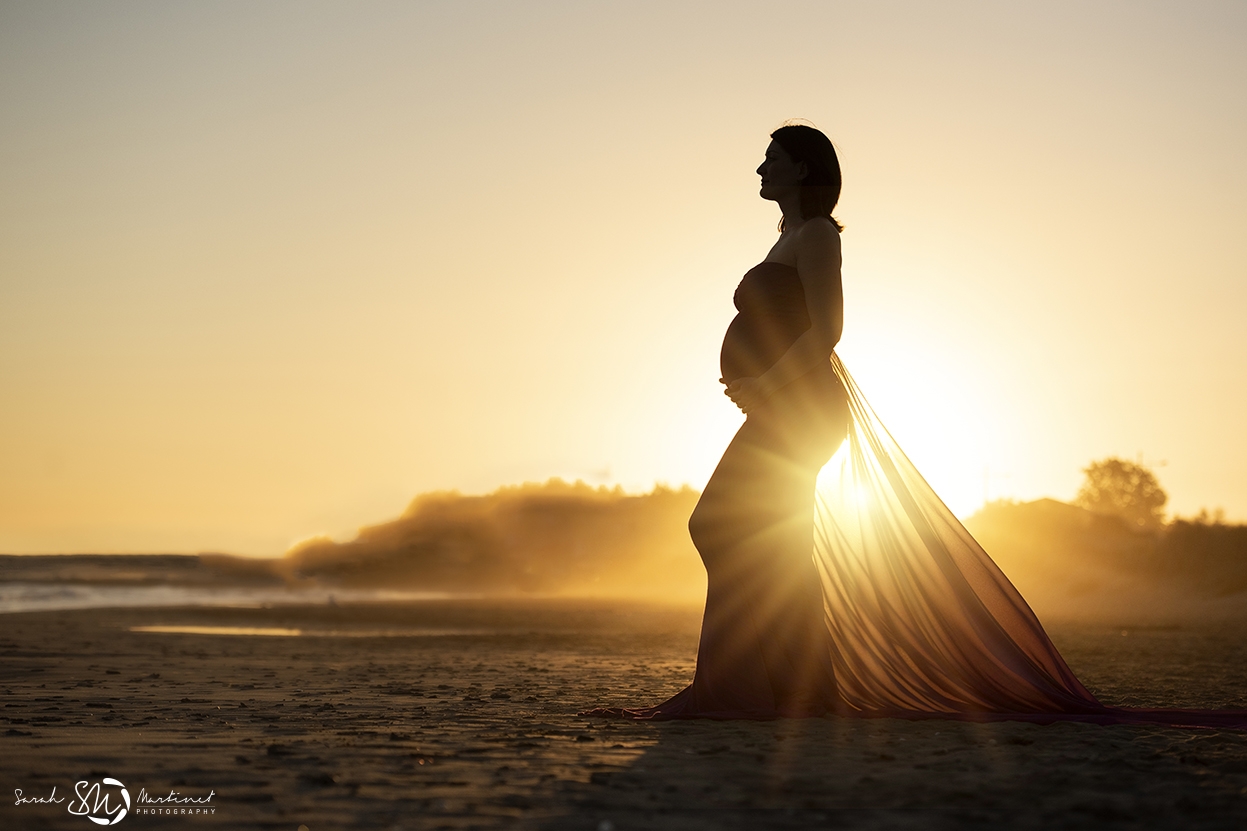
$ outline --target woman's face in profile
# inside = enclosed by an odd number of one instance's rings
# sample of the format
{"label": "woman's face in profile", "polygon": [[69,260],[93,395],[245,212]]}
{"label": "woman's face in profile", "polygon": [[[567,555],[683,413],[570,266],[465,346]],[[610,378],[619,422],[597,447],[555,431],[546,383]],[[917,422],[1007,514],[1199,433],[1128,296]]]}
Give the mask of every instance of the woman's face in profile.
{"label": "woman's face in profile", "polygon": [[805,174],[805,165],[796,161],[773,139],[767,148],[764,160],[756,171],[761,178],[760,196],[765,199],[775,200],[791,190],[799,187]]}

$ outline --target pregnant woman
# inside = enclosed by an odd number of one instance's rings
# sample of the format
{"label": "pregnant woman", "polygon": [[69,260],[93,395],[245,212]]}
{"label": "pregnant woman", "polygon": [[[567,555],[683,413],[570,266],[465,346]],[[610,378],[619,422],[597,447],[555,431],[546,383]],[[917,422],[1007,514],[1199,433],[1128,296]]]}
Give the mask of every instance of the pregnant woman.
{"label": "pregnant woman", "polygon": [[779,238],[762,262],[746,272],[734,295],[738,313],[726,332],[721,355],[722,382],[747,419],[728,446],[689,521],[690,533],[707,570],[708,590],[694,678],[686,689],[653,708],[599,708],[586,714],[640,719],[805,717],[831,714],[860,717],[1062,720],[1247,728],[1247,712],[1119,709],[1102,705],[1075,677],[1020,594],[922,478],[886,431],[833,351],[842,329],[840,226],[832,216],[842,186],[838,160],[829,138],[809,125],[787,125],[775,131],[760,168],[762,198],[776,202],[782,213]]}
{"label": "pregnant woman", "polygon": [[722,342],[721,369],[725,391],[747,416],[710,479],[688,525],[707,571],[708,592],[694,680],[686,690],[653,711],[652,716],[822,715],[838,707],[829,631],[825,625],[820,581],[812,558],[815,482],[819,471],[846,438],[849,414],[845,391],[828,360],[843,328],[839,226],[830,215],[839,197],[841,178],[836,154],[826,135],[808,126],[785,126],[775,132],[760,168],[762,198],[777,202],[783,214],[780,237],[763,262],[746,272],[733,298],[738,312]]}

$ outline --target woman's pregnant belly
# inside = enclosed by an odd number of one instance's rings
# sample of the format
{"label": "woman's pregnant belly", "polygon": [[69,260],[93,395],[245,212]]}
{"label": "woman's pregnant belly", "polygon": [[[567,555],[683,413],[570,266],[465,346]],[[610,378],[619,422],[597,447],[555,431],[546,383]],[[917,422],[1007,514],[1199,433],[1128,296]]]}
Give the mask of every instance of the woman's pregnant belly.
{"label": "woman's pregnant belly", "polygon": [[726,383],[744,377],[758,377],[774,365],[809,326],[808,318],[804,315],[754,315],[740,312],[731,322],[726,332],[721,351],[721,376]]}

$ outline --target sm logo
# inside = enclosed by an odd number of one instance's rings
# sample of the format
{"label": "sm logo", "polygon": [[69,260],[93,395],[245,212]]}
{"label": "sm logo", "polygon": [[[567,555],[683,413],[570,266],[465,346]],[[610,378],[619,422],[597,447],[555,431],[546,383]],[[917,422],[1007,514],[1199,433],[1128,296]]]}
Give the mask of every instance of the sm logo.
{"label": "sm logo", "polygon": [[77,782],[74,789],[75,796],[68,806],[68,812],[75,815],[84,816],[97,825],[115,825],[125,817],[131,807],[131,797],[122,782],[112,778],[105,778],[100,782],[91,782],[87,780]]}

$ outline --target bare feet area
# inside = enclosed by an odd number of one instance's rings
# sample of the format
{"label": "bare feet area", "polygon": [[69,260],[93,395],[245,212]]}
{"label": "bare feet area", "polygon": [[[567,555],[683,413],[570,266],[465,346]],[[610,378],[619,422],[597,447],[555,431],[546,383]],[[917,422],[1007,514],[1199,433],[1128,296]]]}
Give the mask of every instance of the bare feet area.
{"label": "bare feet area", "polygon": [[[458,601],[253,608],[155,608],[16,613],[3,616],[3,750],[0,776],[11,794],[0,821],[6,829],[92,828],[74,791],[112,795],[111,810],[121,806],[120,782],[130,803],[123,827],[178,828],[582,829],[588,831],[647,829],[1238,828],[1247,826],[1247,732],[1128,726],[843,719],[638,723],[578,717],[586,707],[654,704],[687,684],[694,664],[700,610],[692,607],[562,601]],[[1135,629],[1085,624],[1050,625],[1049,631],[1074,670],[1106,704],[1176,707],[1247,707],[1247,626],[1227,624]]]}

